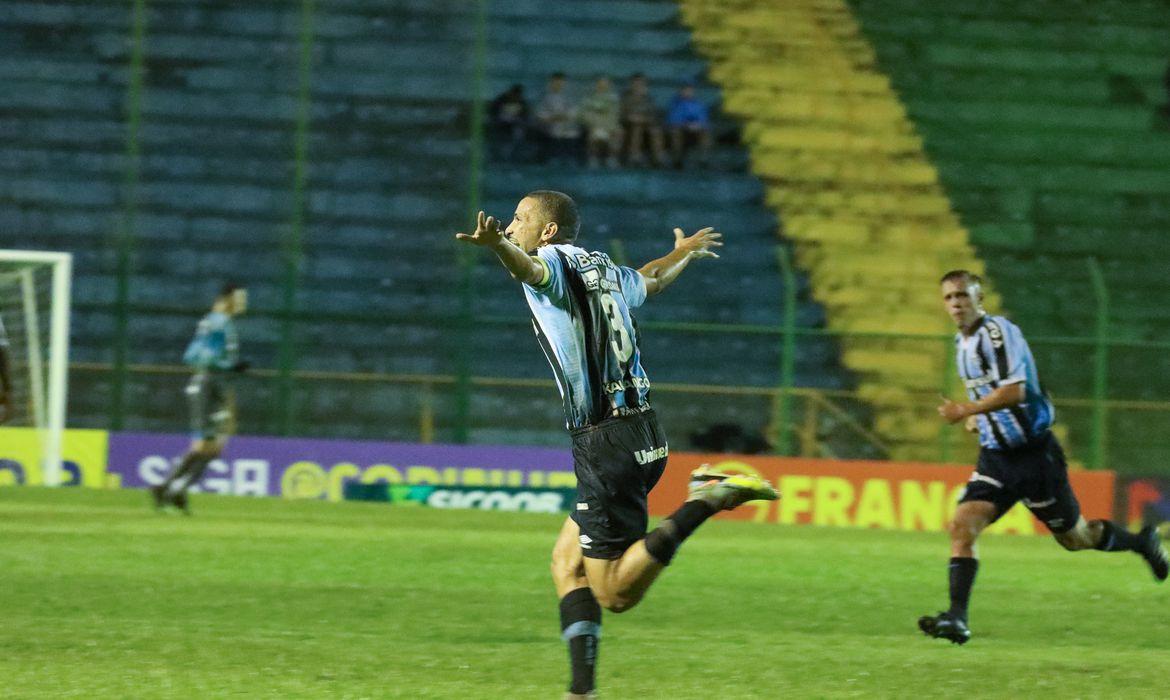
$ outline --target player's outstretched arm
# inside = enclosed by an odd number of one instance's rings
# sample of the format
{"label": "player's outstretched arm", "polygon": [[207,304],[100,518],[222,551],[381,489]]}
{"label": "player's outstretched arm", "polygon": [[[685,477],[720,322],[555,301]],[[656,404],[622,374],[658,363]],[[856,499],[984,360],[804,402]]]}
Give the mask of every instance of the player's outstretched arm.
{"label": "player's outstretched arm", "polygon": [[498,220],[480,211],[477,218],[477,225],[475,233],[470,235],[461,232],[456,234],[457,240],[487,248],[493,251],[513,278],[525,284],[539,284],[544,280],[545,270],[542,264],[508,239],[501,233]]}
{"label": "player's outstretched arm", "polygon": [[674,229],[675,247],[672,252],[661,258],[651,261],[638,270],[646,282],[647,295],[657,294],[673,283],[692,260],[702,258],[716,258],[720,257],[711,249],[724,245],[721,241],[722,234],[714,231],[712,227],[706,227],[689,237],[679,228]]}

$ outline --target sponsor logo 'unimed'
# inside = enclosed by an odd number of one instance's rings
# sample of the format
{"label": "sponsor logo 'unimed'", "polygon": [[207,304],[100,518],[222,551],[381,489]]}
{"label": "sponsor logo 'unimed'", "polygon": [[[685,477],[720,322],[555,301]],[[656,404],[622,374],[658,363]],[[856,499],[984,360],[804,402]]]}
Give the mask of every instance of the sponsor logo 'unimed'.
{"label": "sponsor logo 'unimed'", "polygon": [[635,458],[641,466],[660,459],[666,458],[668,454],[668,446],[664,446],[657,448],[653,448],[646,450],[639,450],[634,453]]}

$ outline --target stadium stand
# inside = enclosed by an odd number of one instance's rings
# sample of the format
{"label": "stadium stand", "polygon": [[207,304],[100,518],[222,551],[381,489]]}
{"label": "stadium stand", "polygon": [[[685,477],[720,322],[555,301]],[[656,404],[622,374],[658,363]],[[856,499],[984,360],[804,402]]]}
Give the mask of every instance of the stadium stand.
{"label": "stadium stand", "polygon": [[702,51],[712,61],[712,77],[726,90],[725,108],[744,121],[745,140],[751,145],[753,171],[765,179],[768,203],[783,214],[787,235],[797,242],[798,259],[809,272],[815,298],[825,305],[830,327],[852,335],[842,338],[844,364],[858,374],[860,394],[875,405],[875,428],[892,445],[891,456],[907,460],[938,459],[940,440],[952,437],[941,430],[933,406],[949,364],[948,346],[942,342],[884,338],[879,334],[939,334],[948,331],[947,318],[939,313],[936,284],[940,271],[958,266],[983,271],[913,128],[887,78],[875,67],[873,54],[844,2],[812,0],[778,4],[749,0],[737,3],[735,13],[715,0],[684,0],[684,15]]}
{"label": "stadium stand", "polygon": [[[317,5],[309,55],[312,75],[301,257],[281,248],[296,220],[294,190],[300,24],[298,9],[285,3],[149,2],[138,122],[127,90],[133,47],[130,10],[122,3],[7,3],[2,12],[0,76],[5,79],[0,216],[16,247],[64,249],[78,255],[73,360],[86,366],[113,362],[118,327],[115,241],[120,230],[133,235],[129,362],[173,366],[220,279],[242,279],[253,288],[253,314],[245,322],[245,353],[261,368],[279,363],[287,264],[294,264],[300,284],[294,308],[297,368],[305,371],[358,373],[368,381],[340,383],[309,378],[297,384],[298,424],[304,434],[417,439],[421,414],[440,426],[436,439],[445,439],[455,410],[449,379],[465,363],[476,376],[546,381],[547,371],[527,328],[522,299],[488,260],[476,259],[470,281],[477,316],[487,318],[463,332],[464,284],[451,235],[468,222],[470,103],[475,78],[473,6],[446,3],[345,0]],[[481,202],[489,212],[506,218],[520,193],[540,186],[572,191],[583,205],[583,242],[635,264],[669,249],[672,226],[717,225],[732,243],[720,264],[702,266],[644,312],[642,320],[778,325],[782,291],[775,255],[777,219],[764,205],[760,180],[747,173],[736,122],[720,116],[712,171],[555,172],[539,166],[486,167]],[[636,71],[647,73],[656,102],[664,105],[681,81],[702,77],[706,64],[692,52],[675,3],[607,0],[593,3],[494,2],[488,21],[489,42],[484,98],[518,81],[538,95],[549,71],[564,70],[578,89],[600,71],[620,81]],[[771,387],[778,381],[779,339],[764,335],[719,335],[658,331],[645,336],[650,375],[660,382]],[[478,385],[472,400],[473,441],[562,443],[560,419],[552,384],[520,390]],[[162,373],[134,373],[128,391],[126,428],[165,431],[182,426],[178,377]],[[678,438],[717,419],[764,431],[770,412],[768,403],[662,394]],[[849,385],[834,343],[822,337],[802,338],[797,346],[797,385],[834,388]],[[85,368],[74,371],[71,413],[75,426],[105,426],[110,402],[109,374]],[[245,379],[241,431],[271,433],[277,424],[274,391],[267,376]],[[800,278],[799,326],[821,327],[825,316]],[[699,97],[718,106],[720,91],[700,82]],[[385,376],[439,375],[434,383],[388,380]],[[140,151],[136,171],[127,155],[129,141]]]}
{"label": "stadium stand", "polygon": [[[1109,333],[1113,339],[1138,342],[1170,340],[1170,314],[1163,300],[1170,253],[1164,234],[1170,218],[1170,131],[1159,109],[1167,100],[1162,80],[1170,55],[1170,11],[1164,2],[1103,0],[1095,3],[989,2],[958,7],[896,0],[851,0],[880,65],[900,95],[945,188],[1013,317],[1033,335],[1082,336],[1093,334],[1096,304],[1086,258],[1098,258],[1111,296]],[[1170,445],[1166,411],[1113,410],[1109,422],[1111,468],[1135,470],[1157,468]],[[1110,353],[1109,398],[1130,401],[1163,401],[1170,391],[1164,353],[1134,345],[1116,347]],[[1091,347],[1036,344],[1033,349],[1056,397],[1092,395]],[[1062,410],[1074,450],[1085,447],[1090,419],[1087,409]]]}

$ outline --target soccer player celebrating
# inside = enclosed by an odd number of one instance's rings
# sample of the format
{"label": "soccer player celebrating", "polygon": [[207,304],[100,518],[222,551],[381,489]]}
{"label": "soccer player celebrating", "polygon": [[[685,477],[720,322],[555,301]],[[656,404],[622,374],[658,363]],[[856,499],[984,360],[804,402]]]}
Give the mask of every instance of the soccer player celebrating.
{"label": "soccer player celebrating", "polygon": [[227,373],[246,371],[247,363],[239,359],[238,337],[233,318],[245,313],[247,305],[247,290],[231,284],[225,286],[215,300],[211,310],[198,324],[195,336],[185,351],[184,362],[194,370],[185,391],[189,403],[192,439],[190,449],[175,465],[162,483],[150,488],[156,509],[172,504],[189,514],[187,488],[199,481],[210,462],[220,455],[235,427],[236,410],[234,392]]}
{"label": "soccer player celebrating", "polygon": [[1070,485],[1063,450],[1051,431],[1055,409],[1042,388],[1032,354],[1019,328],[1005,318],[987,314],[982,307],[981,279],[964,269],[947,272],[940,281],[944,306],[958,327],[956,337],[957,367],[971,400],[959,404],[945,399],[937,412],[951,424],[966,421],[969,430],[979,432],[980,451],[975,472],[971,476],[949,528],[952,557],[949,564],[950,610],[918,619],[924,634],[962,644],[969,640],[968,605],[978,565],[974,543],[981,532],[1021,500],[1051,531],[1057,541],[1070,552],[1093,548],[1107,552],[1132,551],[1143,557],[1159,582],[1166,579],[1170,563],[1155,527],[1147,527],[1135,535],[1105,520],[1085,521]]}
{"label": "soccer player celebrating", "polygon": [[632,310],[670,285],[693,260],[717,257],[721,235],[707,227],[690,236],[675,228],[675,249],[637,270],[614,264],[605,253],[587,251],[574,245],[580,226],[576,203],[564,193],[544,190],[530,193],[518,203],[513,220],[502,233],[497,220],[479,213],[475,234],[457,234],[457,239],[491,250],[514,279],[523,284],[537,338],[553,370],[564,405],[578,484],[576,508],[564,524],[552,552],[552,575],[559,601],[562,635],[569,648],[571,676],[568,698],[590,697],[593,691],[602,608],[618,613],[636,606],[687,536],[716,512],[734,508],[750,500],[778,498],[774,488],[761,478],[724,475],[705,468],[693,472],[688,501],[647,535],[647,496],[665,470],[668,443],[648,400],[650,384],[642,365]]}
{"label": "soccer player celebrating", "polygon": [[12,393],[9,354],[9,343],[2,319],[0,319],[0,425],[12,419],[14,412]]}

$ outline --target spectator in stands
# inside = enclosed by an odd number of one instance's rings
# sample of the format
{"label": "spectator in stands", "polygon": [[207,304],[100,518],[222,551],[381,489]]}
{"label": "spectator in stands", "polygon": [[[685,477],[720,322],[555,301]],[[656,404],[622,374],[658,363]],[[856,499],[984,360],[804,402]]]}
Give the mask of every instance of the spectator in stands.
{"label": "spectator in stands", "polygon": [[621,119],[626,137],[626,162],[632,166],[645,166],[644,142],[648,141],[652,159],[656,166],[661,166],[665,160],[660,112],[649,93],[647,81],[643,74],[637,73],[631,77],[621,104]]}
{"label": "spectator in stands", "polygon": [[666,122],[671,134],[671,149],[675,168],[683,168],[686,151],[697,145],[699,149],[699,160],[701,165],[707,165],[711,141],[710,132],[710,121],[707,107],[695,97],[694,85],[686,82],[669,105]]}
{"label": "spectator in stands", "polygon": [[494,99],[489,106],[489,116],[493,157],[508,161],[516,161],[526,140],[530,113],[529,105],[524,95],[523,85],[515,84]]}
{"label": "spectator in stands", "polygon": [[566,76],[562,73],[558,72],[551,75],[548,82],[547,91],[537,108],[536,115],[542,129],[545,159],[556,164],[563,164],[576,159],[580,133],[576,109],[566,91]]}
{"label": "spectator in stands", "polygon": [[599,167],[604,156],[607,167],[617,168],[622,139],[622,132],[620,124],[620,101],[607,76],[599,76],[596,80],[593,93],[583,100],[579,108],[580,120],[585,129],[588,164],[590,168]]}

